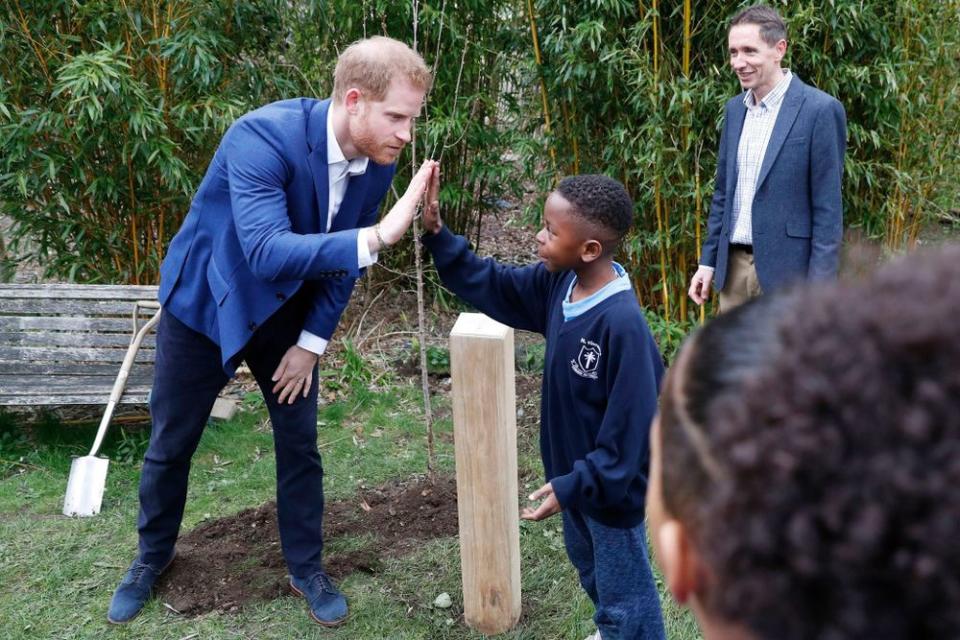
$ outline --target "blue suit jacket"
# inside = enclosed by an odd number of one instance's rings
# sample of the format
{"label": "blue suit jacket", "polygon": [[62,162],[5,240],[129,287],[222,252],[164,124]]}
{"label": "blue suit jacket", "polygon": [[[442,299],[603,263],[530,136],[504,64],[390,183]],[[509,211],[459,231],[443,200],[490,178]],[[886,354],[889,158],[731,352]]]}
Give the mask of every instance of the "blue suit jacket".
{"label": "blue suit jacket", "polygon": [[302,287],[308,287],[312,302],[303,329],[329,340],[349,299],[355,281],[363,272],[358,267],[357,245],[358,227],[374,225],[380,204],[391,183],[395,167],[369,163],[366,173],[349,178],[348,189],[329,233],[325,233],[329,190],[326,125],[329,102],[302,98],[274,102],[242,116],[226,131],[179,231],[171,241],[161,268],[159,299],[165,310],[220,346],[224,370],[231,376],[238,363],[236,357],[256,329]]}
{"label": "blue suit jacket", "polygon": [[[821,279],[835,276],[838,268],[842,231],[841,187],[846,140],[846,119],[843,107],[835,98],[802,82],[795,74],[787,91],[768,144],[758,177],[752,211],[752,234],[756,269],[762,290],[769,292],[801,278]],[[737,150],[746,112],[743,93],[727,101],[717,163],[716,181],[700,263],[715,268],[715,289],[722,289],[726,280],[730,235],[733,230],[732,209],[737,180]]]}

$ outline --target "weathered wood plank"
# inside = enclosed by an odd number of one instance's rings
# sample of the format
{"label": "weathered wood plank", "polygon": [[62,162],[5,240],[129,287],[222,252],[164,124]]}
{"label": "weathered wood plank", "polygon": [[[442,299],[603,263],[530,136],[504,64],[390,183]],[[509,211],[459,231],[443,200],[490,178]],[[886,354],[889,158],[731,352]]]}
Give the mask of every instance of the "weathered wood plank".
{"label": "weathered wood plank", "polygon": [[[55,405],[59,406],[66,405],[106,405],[109,399],[109,391],[105,394],[86,395],[40,396],[23,396],[14,395],[8,396],[0,395],[0,406],[44,406]],[[121,404],[147,404],[147,393],[130,392],[123,395],[119,402]]]}
{"label": "weathered wood plank", "polygon": [[[30,346],[62,346],[66,347],[81,346],[91,348],[121,348],[125,349],[129,346],[132,336],[132,329],[126,333],[96,333],[35,331],[25,332],[0,332],[0,346],[17,346],[21,347]],[[155,337],[152,333],[145,336],[140,346],[140,350],[151,349],[155,347]]]}
{"label": "weathered wood plank", "polygon": [[61,300],[22,298],[0,299],[0,313],[5,315],[16,314],[53,314],[67,316],[123,316],[132,317],[134,306],[134,300]]}
{"label": "weathered wood plank", "polygon": [[118,285],[86,285],[58,284],[16,285],[6,284],[0,286],[0,300],[9,299],[46,299],[65,300],[69,299],[110,300],[157,300],[158,286]]}
{"label": "weathered wood plank", "polygon": [[[39,285],[0,285],[0,405],[39,405],[106,404],[133,333],[132,315],[138,301],[156,302],[157,286],[47,284]],[[152,384],[155,352],[155,335],[149,334],[139,349],[121,400],[124,404],[143,404]],[[140,310],[140,326],[156,312],[148,307]]]}
{"label": "weathered wood plank", "polygon": [[[20,315],[0,315],[0,331],[20,331],[41,330],[64,331],[103,332],[125,332],[131,335],[133,331],[132,312],[132,307],[130,313],[125,317],[52,316]],[[148,308],[141,316],[140,327],[156,311]]]}
{"label": "weathered wood plank", "polygon": [[[23,361],[59,361],[102,362],[121,362],[125,356],[126,348],[111,349],[105,348],[59,347],[24,347],[0,346],[0,362],[15,363]],[[137,353],[137,361],[154,361],[154,350],[147,350]]]}
{"label": "weathered wood plank", "polygon": [[[103,376],[22,376],[0,375],[0,394],[18,394],[41,395],[48,392],[62,394],[66,392],[83,393],[90,391],[101,391],[105,388],[109,391],[114,383],[116,376],[111,377]],[[133,388],[139,386],[149,387],[152,383],[152,376],[140,375],[127,380],[126,388]]]}
{"label": "weathered wood plank", "polygon": [[[116,376],[119,370],[119,365],[107,363],[85,363],[69,362],[14,362],[0,363],[0,375],[37,376],[57,376],[84,375],[94,378],[101,377],[108,377],[112,381]],[[141,376],[151,377],[153,373],[153,362],[137,362],[131,369],[130,376]]]}

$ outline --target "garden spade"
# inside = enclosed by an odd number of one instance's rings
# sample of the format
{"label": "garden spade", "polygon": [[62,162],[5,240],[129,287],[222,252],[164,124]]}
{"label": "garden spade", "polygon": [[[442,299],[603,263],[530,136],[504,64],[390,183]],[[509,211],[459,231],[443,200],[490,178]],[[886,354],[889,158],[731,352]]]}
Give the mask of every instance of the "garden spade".
{"label": "garden spade", "polygon": [[[157,302],[137,302],[134,311],[134,333],[115,381],[103,416],[99,425],[95,440],[88,455],[76,458],[72,462],[63,509],[63,515],[92,516],[100,512],[109,462],[107,458],[97,456],[115,407],[123,393],[129,373],[143,339],[159,320],[161,311]],[[140,307],[157,308],[156,313],[137,331],[137,320]]]}

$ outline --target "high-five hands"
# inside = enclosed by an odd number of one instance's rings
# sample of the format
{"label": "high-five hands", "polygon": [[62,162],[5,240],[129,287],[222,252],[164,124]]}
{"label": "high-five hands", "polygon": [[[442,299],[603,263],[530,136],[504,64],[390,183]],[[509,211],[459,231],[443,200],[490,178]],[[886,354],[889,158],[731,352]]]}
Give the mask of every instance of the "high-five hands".
{"label": "high-five hands", "polygon": [[544,499],[537,507],[527,507],[522,510],[521,514],[521,518],[526,520],[539,521],[560,512],[562,508],[555,494],[551,483],[547,483],[530,495],[529,500],[534,501]]}
{"label": "high-five hands", "polygon": [[371,254],[377,252],[398,242],[412,223],[419,203],[424,195],[433,172],[438,163],[432,160],[427,160],[421,166],[419,170],[410,182],[405,193],[382,219],[378,225],[367,230],[366,237]]}
{"label": "high-five hands", "polygon": [[438,163],[435,167],[431,176],[424,200],[423,224],[425,231],[434,234],[438,233],[441,229],[443,224],[439,214],[440,167]]}

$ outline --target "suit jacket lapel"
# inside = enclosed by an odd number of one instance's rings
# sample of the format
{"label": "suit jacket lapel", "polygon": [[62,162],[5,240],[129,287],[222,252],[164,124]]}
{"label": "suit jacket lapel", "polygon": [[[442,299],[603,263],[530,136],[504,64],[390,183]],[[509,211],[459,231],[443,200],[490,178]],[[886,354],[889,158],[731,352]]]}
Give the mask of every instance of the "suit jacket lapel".
{"label": "suit jacket lapel", "polygon": [[804,85],[795,75],[785,95],[766,149],[755,189],[759,190],[763,183],[779,153],[795,121],[804,100]]}
{"label": "suit jacket lapel", "polygon": [[307,138],[308,144],[311,148],[308,158],[308,163],[313,177],[321,232],[326,231],[329,203],[329,169],[327,159],[327,146],[326,123],[330,101],[326,100],[314,105],[309,115],[308,122]]}

